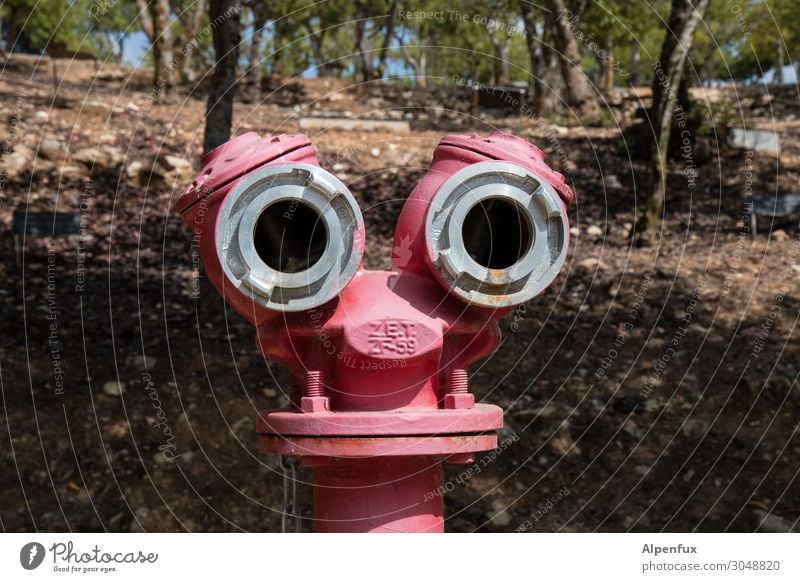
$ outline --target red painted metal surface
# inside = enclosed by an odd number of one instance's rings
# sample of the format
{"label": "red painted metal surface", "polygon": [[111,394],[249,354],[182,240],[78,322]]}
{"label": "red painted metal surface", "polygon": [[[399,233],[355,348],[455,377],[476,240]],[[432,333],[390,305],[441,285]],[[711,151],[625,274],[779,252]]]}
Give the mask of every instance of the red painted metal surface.
{"label": "red painted metal surface", "polygon": [[[467,367],[496,350],[500,339],[498,320],[512,308],[493,309],[472,305],[454,296],[436,273],[425,245],[425,218],[433,196],[451,175],[472,164],[489,161],[511,162],[532,170],[552,186],[566,205],[573,197],[562,176],[545,165],[541,150],[518,138],[497,132],[487,136],[447,136],[436,149],[431,169],[410,195],[396,227],[392,271],[368,271],[360,267],[334,300],[302,312],[272,312],[238,290],[223,272],[216,250],[220,207],[241,180],[264,166],[300,163],[318,165],[314,151],[306,136],[281,136],[264,140],[252,133],[239,136],[206,156],[203,170],[176,205],[199,240],[208,277],[234,309],[256,326],[258,347],[267,358],[288,367],[292,377],[291,408],[262,412],[257,425],[263,451],[299,457],[315,474],[314,530],[321,531],[443,531],[442,496],[432,494],[442,485],[442,461],[468,463],[475,452],[493,449],[497,444],[495,431],[502,427],[502,409],[488,404],[476,404],[467,384]],[[353,240],[363,248],[363,231]]]}
{"label": "red painted metal surface", "polygon": [[315,468],[314,504],[315,508],[315,529],[319,532],[444,532],[442,498],[426,493],[439,490],[443,482],[441,463],[437,459],[426,456],[379,457],[352,459],[331,459]]}

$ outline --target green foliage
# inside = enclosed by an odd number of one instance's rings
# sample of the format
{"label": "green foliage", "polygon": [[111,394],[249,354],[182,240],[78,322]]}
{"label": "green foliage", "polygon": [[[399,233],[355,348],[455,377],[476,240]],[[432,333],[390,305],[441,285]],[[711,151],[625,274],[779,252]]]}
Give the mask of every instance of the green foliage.
{"label": "green foliage", "polygon": [[[418,70],[436,83],[458,75],[489,83],[501,73],[511,82],[529,81],[529,56],[518,0],[401,0],[388,54],[390,75]],[[292,76],[315,70],[318,75],[357,76],[359,67],[357,29],[365,32],[361,45],[375,63],[384,39],[393,0],[301,0],[273,0],[267,3],[268,21],[264,31],[265,71]],[[691,56],[695,74],[689,73],[693,81],[750,79],[779,62],[791,63],[800,48],[800,2],[796,0],[714,0],[698,32]],[[638,84],[649,84],[666,30],[671,0],[566,0],[566,7],[577,15],[574,24],[587,73],[598,83],[607,67],[603,51],[610,48],[615,63],[614,80],[617,86],[630,83],[628,73],[635,58],[640,59]],[[48,0],[45,10],[40,0],[4,0],[0,6],[0,14],[12,37],[18,38],[17,49],[41,52],[49,42],[73,50],[92,51],[100,58],[121,54],[120,45],[129,34],[140,29],[134,0]],[[193,0],[172,0],[172,31],[178,40],[186,36],[186,16],[191,12]],[[204,63],[212,52],[210,35],[204,35],[194,50]],[[541,27],[549,16],[546,2],[533,2]],[[502,53],[509,65],[499,71],[497,59]],[[243,0],[244,10],[252,9],[254,0]],[[244,27],[251,19],[242,18]]]}
{"label": "green foliage", "polygon": [[796,0],[720,0],[711,3],[704,26],[699,30],[692,56],[693,64],[709,78],[728,80],[742,80],[760,76],[764,72],[776,65],[779,42],[785,64],[796,58],[800,47],[800,31],[796,28],[800,18],[800,3]]}
{"label": "green foliage", "polygon": [[136,10],[134,3],[117,0],[49,0],[46,4],[36,0],[5,0],[0,7],[0,14],[9,27],[10,33],[6,43],[9,48],[16,38],[18,49],[41,53],[49,43],[75,51],[92,52],[99,58],[104,58],[117,39],[137,29],[138,25],[135,19]]}

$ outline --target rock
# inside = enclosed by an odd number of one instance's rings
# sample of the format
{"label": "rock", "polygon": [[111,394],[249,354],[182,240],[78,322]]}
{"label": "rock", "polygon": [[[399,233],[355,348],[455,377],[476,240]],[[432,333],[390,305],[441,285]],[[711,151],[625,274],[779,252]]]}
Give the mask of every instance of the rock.
{"label": "rock", "polygon": [[606,188],[613,189],[621,189],[622,185],[617,175],[613,174],[608,174],[604,176],[604,183]]}
{"label": "rock", "polygon": [[644,432],[636,423],[632,418],[628,418],[623,425],[623,431],[627,434],[636,439],[641,440],[644,434]]}
{"label": "rock", "polygon": [[164,155],[157,158],[157,162],[165,168],[169,170],[180,170],[188,168],[191,168],[191,163],[185,159],[181,157],[170,155]]}
{"label": "rock", "polygon": [[174,456],[170,454],[169,456],[165,451],[159,451],[153,455],[153,460],[156,465],[162,465],[173,462]]}
{"label": "rock", "polygon": [[24,146],[18,145],[14,147],[14,151],[2,158],[2,168],[6,179],[12,179],[17,177],[30,168],[33,155],[30,150]]}
{"label": "rock", "polygon": [[139,355],[128,357],[128,364],[134,367],[138,371],[148,371],[154,368],[156,363],[156,359],[152,357],[145,358],[143,355]]}
{"label": "rock", "polygon": [[124,386],[122,383],[115,381],[109,381],[104,384],[103,389],[104,393],[110,396],[122,396],[125,392]]}
{"label": "rock", "polygon": [[629,222],[626,222],[622,224],[622,231],[621,233],[623,238],[627,239],[631,236],[633,229],[633,223]]}
{"label": "rock", "polygon": [[554,452],[559,456],[578,455],[582,452],[581,451],[572,438],[568,429],[562,429],[557,436],[551,439],[550,443]]}
{"label": "rock", "polygon": [[601,228],[596,225],[590,225],[586,230],[586,234],[591,237],[596,238],[603,236],[604,232]]}
{"label": "rock", "polygon": [[57,169],[60,178],[74,178],[78,179],[86,177],[86,171],[80,167],[73,165],[60,165]]}
{"label": "rock", "polygon": [[126,165],[125,172],[126,176],[131,182],[138,183],[140,180],[142,171],[144,167],[141,161],[134,160]]}
{"label": "rock", "polygon": [[580,233],[580,229],[577,227],[571,227],[569,233],[570,231],[570,235],[575,238],[579,237]]}
{"label": "rock", "polygon": [[682,424],[681,430],[686,437],[692,439],[701,439],[707,434],[709,427],[708,423],[699,419],[688,419]]}
{"label": "rock", "polygon": [[649,413],[654,413],[660,410],[663,406],[663,402],[657,398],[652,397],[644,399],[644,410]]}
{"label": "rock", "polygon": [[492,524],[498,527],[504,527],[510,524],[512,520],[511,516],[505,509],[506,504],[504,501],[497,499],[492,504],[492,511],[493,515],[491,519]]}
{"label": "rock", "polygon": [[74,160],[90,168],[93,173],[97,173],[113,171],[119,168],[122,164],[125,158],[123,153],[119,148],[113,147],[105,146],[96,148],[84,148],[77,151],[71,156]]}
{"label": "rock", "polygon": [[781,229],[782,230],[777,230],[772,232],[771,237],[773,240],[781,242],[786,240],[790,237],[789,236],[785,231]]}
{"label": "rock", "polygon": [[252,431],[253,420],[248,416],[240,419],[233,423],[231,427],[231,431],[235,434],[244,433],[242,434],[247,434]]}
{"label": "rock", "polygon": [[91,101],[86,101],[81,104],[81,109],[86,111],[110,112],[112,109],[111,105],[97,100],[89,100]]}
{"label": "rock", "polygon": [[159,511],[153,510],[143,506],[137,508],[134,512],[134,519],[129,527],[129,532],[134,533],[167,531],[171,524]]}
{"label": "rock", "polygon": [[576,267],[589,270],[593,270],[599,268],[601,264],[600,260],[596,258],[591,257],[582,260],[576,263]]}
{"label": "rock", "polygon": [[756,520],[757,526],[756,531],[766,533],[792,533],[800,530],[796,523],[791,522],[785,518],[763,510],[754,510],[753,514]]}
{"label": "rock", "polygon": [[780,152],[780,141],[779,136],[776,132],[760,130],[749,130],[742,128],[731,128],[731,142],[734,147],[749,150],[771,152],[775,153]]}
{"label": "rock", "polygon": [[34,149],[38,147],[40,140],[39,134],[32,132],[28,133],[25,133],[21,138],[18,144],[15,145],[15,149],[20,144],[25,146],[30,149]]}
{"label": "rock", "polygon": [[151,167],[153,175],[157,176],[168,182],[176,181],[177,182],[185,182],[194,177],[195,172],[191,163],[184,158],[166,154],[168,155],[157,155],[152,161]]}
{"label": "rock", "polygon": [[49,138],[41,141],[39,145],[38,152],[39,157],[52,161],[57,161],[61,162],[67,157],[67,148],[64,143],[56,139]]}
{"label": "rock", "polygon": [[109,104],[95,99],[91,101],[85,101],[80,104],[81,111],[96,111],[100,113],[125,113],[126,110],[123,107],[115,106]]}
{"label": "rock", "polygon": [[103,431],[104,435],[107,440],[119,440],[127,436],[129,431],[129,424],[125,421],[119,421],[113,424],[105,426]]}
{"label": "rock", "polygon": [[689,325],[689,330],[696,334],[700,335],[704,335],[707,333],[708,329],[704,326],[697,323],[693,323]]}

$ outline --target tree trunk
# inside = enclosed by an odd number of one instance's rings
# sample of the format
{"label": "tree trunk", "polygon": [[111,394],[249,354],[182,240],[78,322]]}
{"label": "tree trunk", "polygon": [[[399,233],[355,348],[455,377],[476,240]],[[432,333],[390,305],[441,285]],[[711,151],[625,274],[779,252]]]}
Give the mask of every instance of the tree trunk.
{"label": "tree trunk", "polygon": [[709,4],[709,0],[672,0],[672,5],[667,34],[663,44],[660,59],[654,66],[655,72],[652,85],[653,103],[649,117],[653,126],[654,146],[651,155],[651,166],[652,176],[645,208],[643,242],[648,243],[653,241],[662,218],[666,194],[667,160],[673,111],[682,77],[687,56],[693,42],[695,31]]}
{"label": "tree trunk", "polygon": [[[560,103],[559,98],[563,81],[560,72],[559,57],[553,49],[543,50],[543,56],[546,61],[545,78],[546,91],[541,97],[542,110],[548,113],[552,112]],[[544,36],[545,41],[544,46],[552,47],[554,44],[554,27],[549,19],[545,21]]]}
{"label": "tree trunk", "polygon": [[170,30],[170,5],[169,0],[153,0],[150,5],[153,36],[152,40],[154,63],[154,93],[158,99],[169,94],[172,86],[173,60],[172,53],[172,36]]}
{"label": "tree trunk", "polygon": [[264,1],[258,0],[253,3],[252,11],[253,15],[253,32],[250,44],[248,48],[248,68],[246,76],[248,91],[250,99],[257,102],[260,98],[261,94],[262,64],[262,43],[264,27],[268,19],[268,11]]}
{"label": "tree trunk", "polygon": [[213,42],[216,59],[207,106],[204,142],[204,152],[208,152],[227,141],[230,137],[233,112],[233,102],[236,85],[236,66],[238,58],[238,48],[240,37],[238,0],[210,0],[209,14],[212,25]]}
{"label": "tree trunk", "polygon": [[420,54],[418,61],[418,70],[417,75],[418,85],[421,87],[427,87],[428,69],[428,48],[423,48]]}
{"label": "tree trunk", "polygon": [[197,45],[196,39],[198,31],[202,22],[202,17],[206,12],[206,0],[195,0],[193,7],[191,12],[184,12],[184,16],[181,20],[185,31],[181,39],[176,39],[176,47],[180,54],[175,60],[177,69],[175,73],[175,77],[180,84],[187,85],[191,82],[194,70],[191,59],[192,53],[195,49]]}
{"label": "tree trunk", "polygon": [[636,43],[632,43],[631,49],[630,64],[628,70],[629,75],[628,79],[631,86],[637,86],[639,81],[640,59],[640,54],[639,45]]}
{"label": "tree trunk", "polygon": [[783,70],[784,64],[784,60],[783,39],[781,35],[777,35],[775,40],[776,44],[775,75],[774,73],[773,80],[774,84],[778,85],[782,85],[784,82]]}
{"label": "tree trunk", "polygon": [[377,71],[377,78],[382,78],[384,74],[389,48],[396,24],[399,10],[399,0],[392,0],[390,11],[386,24],[385,33],[379,56],[379,61]]}
{"label": "tree trunk", "polygon": [[283,74],[283,40],[279,26],[275,26],[273,30],[272,39],[272,47],[273,57],[270,69],[270,74],[280,76]]}
{"label": "tree trunk", "polygon": [[332,76],[333,70],[324,52],[324,45],[325,29],[315,31],[309,17],[304,23],[309,35],[309,40],[311,45],[312,51],[316,65],[317,75],[320,77],[328,77]]}
{"label": "tree trunk", "polygon": [[501,41],[499,33],[490,33],[490,40],[493,47],[495,58],[492,69],[493,73],[492,83],[496,86],[504,86],[510,83],[509,53],[511,37],[507,35]]}
{"label": "tree trunk", "polygon": [[18,9],[15,5],[8,6],[9,14],[9,18],[8,31],[6,43],[6,52],[9,54],[13,53],[16,44],[18,40],[19,32],[19,28],[17,24],[17,15]]}
{"label": "tree trunk", "polygon": [[582,69],[582,57],[580,49],[574,35],[573,26],[569,20],[570,13],[565,6],[564,0],[548,0],[554,27],[556,48],[560,53],[560,64],[565,87],[565,96],[568,105],[576,109],[580,115],[590,118],[596,117],[598,111],[598,102],[590,84]]}
{"label": "tree trunk", "polygon": [[152,44],[154,38],[152,14],[147,0],[136,0],[137,7],[140,24],[143,31]]}
{"label": "tree trunk", "polygon": [[361,74],[364,81],[371,81],[375,76],[374,66],[371,53],[367,44],[367,25],[368,21],[366,17],[363,2],[359,1],[355,3],[355,51],[358,56],[358,61],[360,65]]}
{"label": "tree trunk", "polygon": [[526,33],[526,41],[530,62],[530,78],[528,83],[531,107],[535,114],[540,116],[546,114],[543,110],[543,96],[546,92],[542,77],[544,73],[544,57],[541,40],[536,29],[536,14],[532,5],[526,0],[521,0],[520,4],[521,12]]}
{"label": "tree trunk", "polygon": [[610,96],[614,89],[614,85],[613,50],[613,38],[609,35],[606,40],[605,47],[605,59],[600,60],[603,67],[603,91],[606,96]]}
{"label": "tree trunk", "polygon": [[404,59],[413,70],[416,83],[417,86],[422,87],[427,86],[427,77],[425,69],[426,59],[425,49],[421,50],[420,55],[418,59],[413,56],[405,45],[402,40],[398,38],[398,43]]}

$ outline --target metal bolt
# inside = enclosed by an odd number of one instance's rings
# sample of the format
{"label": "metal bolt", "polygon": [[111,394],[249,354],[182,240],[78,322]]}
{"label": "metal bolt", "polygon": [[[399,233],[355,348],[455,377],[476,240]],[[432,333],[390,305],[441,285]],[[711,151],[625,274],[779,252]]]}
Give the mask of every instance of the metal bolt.
{"label": "metal bolt", "polygon": [[458,368],[451,371],[450,380],[450,394],[463,394],[468,392],[468,377],[467,370],[462,368]]}
{"label": "metal bolt", "polygon": [[306,371],[305,382],[303,389],[303,397],[320,397],[324,396],[324,388],[322,380],[322,372],[317,370],[312,371]]}

